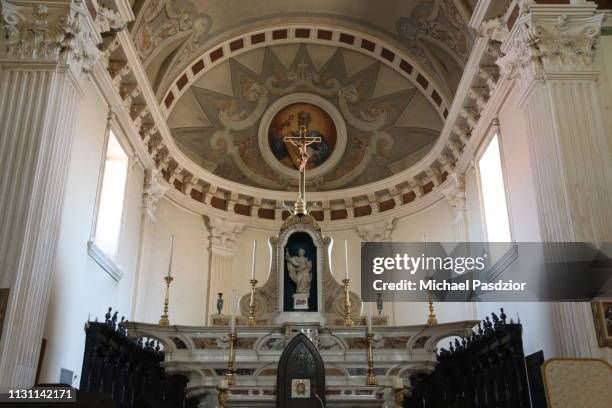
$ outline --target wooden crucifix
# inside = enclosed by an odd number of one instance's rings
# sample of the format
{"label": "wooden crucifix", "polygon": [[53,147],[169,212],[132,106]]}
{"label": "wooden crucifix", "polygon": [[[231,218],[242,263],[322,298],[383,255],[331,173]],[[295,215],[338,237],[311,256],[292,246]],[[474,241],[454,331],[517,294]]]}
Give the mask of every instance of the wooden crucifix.
{"label": "wooden crucifix", "polygon": [[298,199],[294,205],[295,214],[306,214],[305,186],[306,178],[305,174],[307,165],[310,155],[308,152],[308,146],[314,143],[321,143],[321,137],[315,136],[307,136],[308,132],[308,127],[304,125],[300,125],[298,135],[286,136],[283,140],[292,144],[298,148],[300,156],[299,165],[299,170],[300,174],[299,181],[299,192]]}

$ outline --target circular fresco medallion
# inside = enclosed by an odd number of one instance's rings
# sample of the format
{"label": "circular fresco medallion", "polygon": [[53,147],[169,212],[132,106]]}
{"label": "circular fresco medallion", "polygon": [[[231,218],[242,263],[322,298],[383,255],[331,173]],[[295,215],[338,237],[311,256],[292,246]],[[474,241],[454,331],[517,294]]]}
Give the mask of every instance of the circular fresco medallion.
{"label": "circular fresco medallion", "polygon": [[308,146],[309,159],[307,169],[314,169],[322,165],[332,156],[337,144],[337,131],[334,121],[326,111],[314,104],[301,102],[291,104],[283,108],[274,115],[268,128],[268,146],[275,158],[286,167],[294,170],[299,168],[300,155],[297,147],[284,139],[289,136],[299,137],[299,126],[306,126],[308,130],[307,137],[320,137],[321,141],[317,143],[313,143]]}

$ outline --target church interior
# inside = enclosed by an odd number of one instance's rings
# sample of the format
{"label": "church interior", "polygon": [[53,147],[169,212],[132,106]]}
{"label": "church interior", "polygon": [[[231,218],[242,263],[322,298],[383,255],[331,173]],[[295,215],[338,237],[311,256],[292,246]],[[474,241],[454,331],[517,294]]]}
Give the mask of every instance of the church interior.
{"label": "church interior", "polygon": [[469,300],[426,294],[411,300],[396,291],[373,293],[365,248],[388,253],[404,242],[431,248],[436,243],[504,243],[504,250],[486,275],[496,279],[527,255],[521,243],[586,243],[612,256],[612,1],[562,0],[0,0],[0,406],[20,406],[14,398],[45,398],[31,390],[78,390],[76,400],[83,406],[185,408],[244,407],[586,408],[612,406],[612,274],[602,290],[584,297],[552,301],[496,295]]}

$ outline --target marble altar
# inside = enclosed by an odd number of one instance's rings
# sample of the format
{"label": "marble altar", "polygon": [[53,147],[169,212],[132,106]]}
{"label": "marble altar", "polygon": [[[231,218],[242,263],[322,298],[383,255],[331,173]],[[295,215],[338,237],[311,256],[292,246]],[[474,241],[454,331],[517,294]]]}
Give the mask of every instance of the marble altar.
{"label": "marble altar", "polygon": [[[255,323],[252,327],[247,324],[251,295],[246,292],[239,301],[240,313],[236,320],[234,356],[234,384],[228,387],[226,407],[276,407],[277,366],[281,355],[286,346],[296,334],[301,333],[307,336],[317,348],[325,364],[326,407],[395,407],[390,389],[397,377],[401,377],[406,390],[410,389],[409,377],[414,373],[432,371],[436,364],[436,347],[439,341],[447,337],[468,335],[477,321],[463,321],[443,324],[391,327],[385,314],[372,316],[372,353],[377,385],[367,385],[368,357],[368,346],[366,320],[362,313],[362,301],[356,293],[349,292],[351,314],[355,323],[351,326],[345,326],[345,289],[331,274],[328,253],[330,239],[324,235],[314,218],[306,214],[293,214],[282,224],[278,235],[270,238],[272,262],[268,280],[261,286],[255,288],[253,297]],[[205,327],[169,326],[139,323],[129,323],[130,335],[159,339],[164,345],[165,359],[163,365],[168,372],[184,374],[188,379],[187,396],[199,398],[201,407],[217,407],[218,386],[227,372],[230,353],[230,316],[214,315],[211,320],[213,325]],[[291,278],[286,268],[287,244],[295,233],[307,234],[314,245],[311,283],[316,290],[314,306],[307,311],[287,310],[285,298],[292,294],[283,289]]]}

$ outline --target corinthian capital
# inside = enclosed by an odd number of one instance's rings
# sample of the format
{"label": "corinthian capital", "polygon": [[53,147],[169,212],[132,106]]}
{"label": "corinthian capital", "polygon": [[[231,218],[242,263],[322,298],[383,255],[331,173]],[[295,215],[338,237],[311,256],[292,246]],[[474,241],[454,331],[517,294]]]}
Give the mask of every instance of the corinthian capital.
{"label": "corinthian capital", "polygon": [[375,223],[357,226],[356,229],[358,234],[363,241],[370,242],[385,242],[391,240],[391,234],[393,230],[394,226],[394,219],[388,219],[383,221]]}
{"label": "corinthian capital", "polygon": [[209,217],[209,225],[211,236],[211,246],[213,253],[229,256],[234,252],[236,243],[245,226],[242,224],[224,219],[213,217]]}
{"label": "corinthian capital", "polygon": [[445,198],[450,205],[454,210],[461,211],[466,211],[467,207],[466,206],[465,179],[463,174],[452,173],[448,176],[451,182],[447,188],[442,191]]}
{"label": "corinthian capital", "polygon": [[524,13],[519,17],[508,38],[500,49],[505,55],[496,61],[505,75],[519,76],[521,80],[528,82],[546,77],[561,76],[566,79],[572,75],[579,77],[596,74],[593,62],[595,55],[595,45],[599,39],[604,15],[596,12],[596,4],[544,5],[534,4],[524,9]]}
{"label": "corinthian capital", "polygon": [[159,201],[165,194],[169,188],[160,171],[154,168],[146,174],[143,196],[143,207],[151,219],[155,220],[155,214]]}
{"label": "corinthian capital", "polygon": [[101,55],[100,50],[96,47],[102,40],[95,23],[82,0],[56,0],[52,2],[44,1],[0,0],[1,11],[0,26],[3,34],[0,40],[3,44],[0,48],[0,58],[15,61],[29,61],[59,63],[64,64],[74,72],[78,79],[88,74]]}

